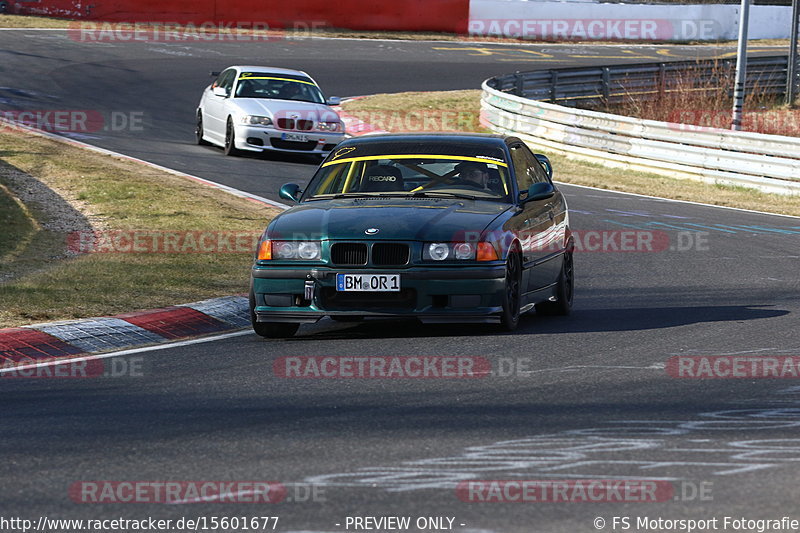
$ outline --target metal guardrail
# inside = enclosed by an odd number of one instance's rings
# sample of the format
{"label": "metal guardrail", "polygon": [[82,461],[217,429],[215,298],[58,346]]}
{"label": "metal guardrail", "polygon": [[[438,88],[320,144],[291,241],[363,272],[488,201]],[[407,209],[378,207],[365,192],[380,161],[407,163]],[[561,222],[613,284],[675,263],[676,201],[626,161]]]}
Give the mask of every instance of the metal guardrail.
{"label": "metal guardrail", "polygon": [[[628,96],[643,98],[665,92],[686,90],[688,86],[694,90],[716,90],[733,86],[735,59],[686,61],[556,69],[521,72],[495,77],[489,80],[489,86],[500,91],[528,98],[573,106],[577,104],[589,106],[601,103],[616,103]],[[757,87],[767,94],[783,94],[786,88],[788,55],[749,58],[747,66],[747,88]]]}
{"label": "metal guardrail", "polygon": [[[535,148],[559,153],[612,166],[710,182],[751,187],[767,192],[785,194],[800,194],[800,138],[726,130],[640,119],[567,107],[533,99],[531,95],[562,102],[581,97],[605,98],[602,80],[597,81],[597,71],[602,75],[604,68],[558,70],[554,91],[551,71],[507,75],[485,81],[483,85],[481,123],[496,132],[516,135]],[[547,77],[549,93],[543,94],[541,81]],[[525,97],[510,93],[521,85]],[[626,66],[613,67],[617,79]],[[764,61],[761,67],[776,66],[775,58],[770,62]],[[614,85],[606,82],[610,94]],[[566,91],[569,86],[583,88]],[[560,76],[565,71],[571,71],[569,76]],[[576,71],[583,71],[583,77],[576,75]],[[784,56],[784,82],[786,61]]]}

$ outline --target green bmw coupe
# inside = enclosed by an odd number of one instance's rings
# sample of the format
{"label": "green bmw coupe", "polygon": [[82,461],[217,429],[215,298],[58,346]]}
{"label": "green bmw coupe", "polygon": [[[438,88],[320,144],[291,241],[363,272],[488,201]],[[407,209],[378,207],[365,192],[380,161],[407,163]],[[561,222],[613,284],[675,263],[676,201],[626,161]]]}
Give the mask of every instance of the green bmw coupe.
{"label": "green bmw coupe", "polygon": [[320,166],[304,191],[297,184],[285,184],[279,195],[295,205],[274,219],[262,235],[252,273],[250,299],[252,326],[263,337],[289,337],[304,323],[313,323],[328,315],[334,320],[353,321],[376,317],[414,317],[423,322],[495,323],[505,330],[515,330],[521,314],[533,309],[542,314],[569,314],[573,296],[573,244],[566,201],[552,181],[552,167],[545,156],[533,154],[519,138],[495,135],[459,134],[393,134],[353,138],[338,145]]}

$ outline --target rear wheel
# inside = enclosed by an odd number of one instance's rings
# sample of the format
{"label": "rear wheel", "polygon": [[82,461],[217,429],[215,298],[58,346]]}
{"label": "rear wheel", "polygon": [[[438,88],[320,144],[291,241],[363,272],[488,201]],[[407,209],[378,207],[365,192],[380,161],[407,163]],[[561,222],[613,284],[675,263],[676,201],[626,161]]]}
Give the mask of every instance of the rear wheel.
{"label": "rear wheel", "polygon": [[252,291],[249,297],[251,322],[254,332],[258,335],[265,338],[285,338],[292,337],[298,331],[300,324],[296,323],[259,322],[258,323],[255,311],[255,297]]}
{"label": "rear wheel", "polygon": [[548,301],[540,303],[535,306],[537,313],[550,316],[562,316],[569,315],[572,307],[574,290],[574,280],[573,253],[570,251],[565,253],[561,272],[558,279],[555,297],[556,301]]}
{"label": "rear wheel", "polygon": [[226,129],[224,147],[224,151],[225,155],[232,156],[236,156],[241,152],[235,146],[235,132],[232,120],[229,116],[226,125]]}
{"label": "rear wheel", "polygon": [[509,254],[507,261],[503,305],[503,310],[501,313],[501,329],[505,331],[512,331],[517,328],[520,316],[521,296],[521,261],[518,253],[512,250]]}
{"label": "rear wheel", "polygon": [[200,110],[197,114],[195,135],[196,137],[196,143],[199,145],[209,145],[210,143],[204,139],[204,131],[202,113]]}

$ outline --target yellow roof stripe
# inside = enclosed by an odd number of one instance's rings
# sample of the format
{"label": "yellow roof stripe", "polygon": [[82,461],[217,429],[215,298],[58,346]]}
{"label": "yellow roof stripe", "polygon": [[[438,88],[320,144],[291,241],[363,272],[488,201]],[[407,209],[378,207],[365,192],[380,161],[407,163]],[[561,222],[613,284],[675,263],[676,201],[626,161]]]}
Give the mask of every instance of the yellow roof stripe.
{"label": "yellow roof stripe", "polygon": [[326,167],[335,164],[360,161],[364,161],[386,159],[448,159],[455,160],[479,162],[499,165],[508,168],[507,164],[498,160],[466,156],[444,155],[422,154],[408,154],[388,155],[385,154],[381,155],[377,155],[333,160],[325,163],[321,166]]}
{"label": "yellow roof stripe", "polygon": [[243,76],[238,77],[239,80],[251,80],[262,79],[273,80],[294,82],[308,84],[316,87],[316,84],[306,81],[294,79],[274,77],[260,76]]}

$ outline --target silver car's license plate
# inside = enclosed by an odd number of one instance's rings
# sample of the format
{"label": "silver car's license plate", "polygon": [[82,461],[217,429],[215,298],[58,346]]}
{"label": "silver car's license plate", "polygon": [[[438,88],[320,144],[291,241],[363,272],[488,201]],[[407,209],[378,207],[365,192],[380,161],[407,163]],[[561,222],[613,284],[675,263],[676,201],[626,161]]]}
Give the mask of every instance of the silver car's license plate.
{"label": "silver car's license plate", "polygon": [[396,292],[400,291],[400,274],[337,274],[336,285],[337,291],[342,291],[347,292],[351,291],[372,292]]}
{"label": "silver car's license plate", "polygon": [[298,142],[308,142],[308,136],[303,134],[287,133],[282,133],[282,140]]}

